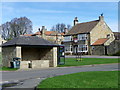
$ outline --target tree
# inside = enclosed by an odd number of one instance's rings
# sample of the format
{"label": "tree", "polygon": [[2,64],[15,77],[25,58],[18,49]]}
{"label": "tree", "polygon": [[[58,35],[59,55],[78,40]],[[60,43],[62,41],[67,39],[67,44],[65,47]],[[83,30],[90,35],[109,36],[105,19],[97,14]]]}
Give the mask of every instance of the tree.
{"label": "tree", "polygon": [[2,25],[1,31],[2,33],[2,39],[3,37],[6,41],[7,40],[11,39],[20,35],[29,34],[31,34],[33,29],[32,28],[32,23],[28,18],[24,17],[19,17],[21,18],[15,18],[10,21],[11,22],[7,22],[3,24]]}
{"label": "tree", "polygon": [[59,23],[57,24],[53,26],[52,25],[51,31],[52,31],[64,32],[64,30],[66,27],[69,31],[71,29],[71,25],[67,24],[69,25],[65,25],[64,23]]}

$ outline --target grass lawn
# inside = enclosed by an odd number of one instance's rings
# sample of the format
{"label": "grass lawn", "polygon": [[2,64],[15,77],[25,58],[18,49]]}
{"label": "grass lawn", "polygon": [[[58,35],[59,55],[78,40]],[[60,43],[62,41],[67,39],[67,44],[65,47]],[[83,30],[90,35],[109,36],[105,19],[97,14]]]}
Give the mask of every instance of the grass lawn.
{"label": "grass lawn", "polygon": [[0,67],[0,71],[12,71],[19,70],[17,68],[13,68],[5,67]]}
{"label": "grass lawn", "polygon": [[63,65],[58,65],[58,67],[71,66],[76,66],[85,65],[98,64],[103,64],[114,63],[118,63],[118,59],[117,58],[111,59],[113,58],[82,58],[82,61],[76,61],[76,58],[66,58],[65,60],[65,64]]}
{"label": "grass lawn", "polygon": [[[14,68],[4,67],[0,67],[0,71],[14,71],[19,69]],[[2,54],[0,52],[0,66],[2,63]]]}
{"label": "grass lawn", "polygon": [[118,71],[97,71],[93,72],[94,71],[90,72],[82,72],[73,74],[65,75],[58,76],[50,78],[48,78],[42,81],[37,87],[38,88],[118,88]]}

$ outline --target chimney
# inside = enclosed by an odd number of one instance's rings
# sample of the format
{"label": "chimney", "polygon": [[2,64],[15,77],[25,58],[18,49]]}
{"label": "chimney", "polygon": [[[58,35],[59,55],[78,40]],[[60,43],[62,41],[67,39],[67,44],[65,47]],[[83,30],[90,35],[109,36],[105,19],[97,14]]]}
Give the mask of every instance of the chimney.
{"label": "chimney", "polygon": [[102,12],[101,16],[99,16],[99,21],[104,21],[104,17]]}
{"label": "chimney", "polygon": [[78,19],[79,18],[75,17],[74,22],[74,27],[77,23],[78,25]]}
{"label": "chimney", "polygon": [[42,26],[41,33],[42,38],[46,39],[45,30],[46,32],[45,26]]}
{"label": "chimney", "polygon": [[67,34],[68,33],[68,29],[66,28],[64,28],[64,33]]}

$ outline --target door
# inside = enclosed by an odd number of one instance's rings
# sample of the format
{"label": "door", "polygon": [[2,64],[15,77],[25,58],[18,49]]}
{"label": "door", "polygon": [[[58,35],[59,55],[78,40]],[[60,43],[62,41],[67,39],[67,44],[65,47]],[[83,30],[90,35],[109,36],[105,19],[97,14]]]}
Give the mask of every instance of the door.
{"label": "door", "polygon": [[107,46],[105,46],[105,55],[107,55]]}
{"label": "door", "polygon": [[73,50],[73,51],[75,55],[78,51],[78,45],[74,45]]}

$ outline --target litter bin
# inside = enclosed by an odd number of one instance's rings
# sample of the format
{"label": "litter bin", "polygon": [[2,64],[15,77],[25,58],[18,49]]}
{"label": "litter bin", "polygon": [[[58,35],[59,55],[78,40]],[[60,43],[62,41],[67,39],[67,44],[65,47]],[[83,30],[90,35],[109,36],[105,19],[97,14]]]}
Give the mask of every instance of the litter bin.
{"label": "litter bin", "polygon": [[13,61],[11,63],[11,68],[20,68],[20,58],[16,57],[17,58],[13,58]]}

